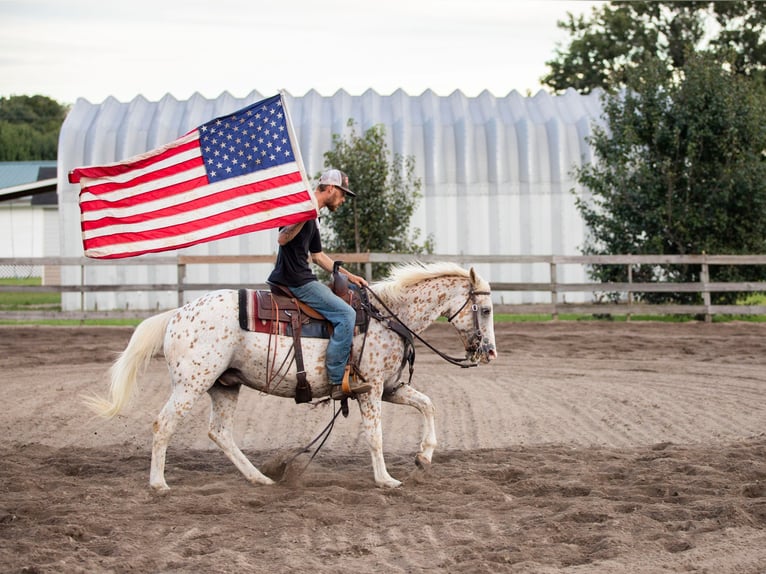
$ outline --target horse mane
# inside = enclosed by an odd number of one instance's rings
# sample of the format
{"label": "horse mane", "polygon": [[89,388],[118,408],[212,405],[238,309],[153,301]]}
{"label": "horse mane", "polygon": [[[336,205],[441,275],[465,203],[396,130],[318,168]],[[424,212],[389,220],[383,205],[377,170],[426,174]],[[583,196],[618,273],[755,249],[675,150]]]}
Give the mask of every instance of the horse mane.
{"label": "horse mane", "polygon": [[[386,301],[395,301],[399,300],[407,288],[428,279],[451,276],[463,277],[468,278],[471,272],[452,262],[437,262],[433,263],[413,262],[397,265],[392,268],[387,278],[374,284],[373,288],[376,294]],[[484,280],[476,276],[479,284],[485,284]],[[484,285],[481,289],[488,288],[488,285]]]}

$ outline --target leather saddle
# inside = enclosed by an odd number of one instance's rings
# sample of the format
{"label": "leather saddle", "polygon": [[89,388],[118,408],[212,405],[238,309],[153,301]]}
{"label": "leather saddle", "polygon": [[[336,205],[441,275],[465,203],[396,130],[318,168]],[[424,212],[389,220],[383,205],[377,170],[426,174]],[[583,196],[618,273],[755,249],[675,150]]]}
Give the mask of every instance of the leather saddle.
{"label": "leather saddle", "polygon": [[[293,296],[287,287],[269,283],[271,291],[259,290],[256,294],[258,319],[279,323],[288,323],[285,331],[292,334],[298,381],[295,394],[295,403],[311,402],[312,398],[311,388],[306,378],[302,355],[301,339],[304,328],[318,327],[332,333],[332,325],[318,312]],[[355,327],[359,328],[361,332],[365,332],[369,321],[366,310],[366,293],[349,287],[347,277],[337,270],[343,262],[335,261],[330,287],[336,295],[340,297],[355,309],[356,313]]]}
{"label": "leather saddle", "polygon": [[[261,290],[256,291],[257,315],[260,320],[283,322],[291,324],[296,313],[302,314],[301,321],[304,325],[314,322],[328,323],[324,316],[314,309],[297,299],[285,286],[270,284],[271,291]],[[345,296],[338,293],[331,282],[330,286],[335,293],[355,309],[357,316],[355,325],[360,327],[366,325],[367,320],[363,305],[362,298],[358,290],[347,288]]]}

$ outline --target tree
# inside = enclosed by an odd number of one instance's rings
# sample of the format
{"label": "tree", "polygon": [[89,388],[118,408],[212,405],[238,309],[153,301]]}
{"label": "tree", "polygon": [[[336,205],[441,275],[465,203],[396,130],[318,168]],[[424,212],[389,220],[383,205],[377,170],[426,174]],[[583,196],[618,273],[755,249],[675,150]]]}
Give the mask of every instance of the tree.
{"label": "tree", "polygon": [[[358,195],[348,200],[335,212],[327,216],[331,230],[324,226],[323,244],[328,251],[343,252],[382,252],[415,253],[432,252],[432,242],[430,238],[421,245],[417,243],[419,232],[416,228],[410,235],[410,221],[421,195],[422,181],[414,176],[415,164],[414,156],[391,155],[385,140],[385,128],[381,125],[372,126],[361,136],[356,133],[354,120],[349,120],[347,124],[351,131],[346,139],[335,133],[332,140],[333,148],[324,154],[324,164],[326,168],[337,168],[347,173],[351,187]],[[373,271],[376,278],[384,273],[387,265],[375,265]]]}
{"label": "tree", "polygon": [[[737,73],[709,54],[689,57],[677,78],[669,78],[663,61],[655,60],[631,72],[628,81],[635,89],[604,97],[606,126],[595,129],[590,141],[597,162],[575,169],[577,181],[590,191],[591,197],[579,197],[576,204],[592,235],[584,251],[591,254],[631,253],[636,254],[741,254],[766,252],[766,105],[760,85]],[[660,276],[674,280],[695,281],[699,279],[699,266],[639,269],[633,275],[639,281],[657,280]],[[766,270],[755,268],[735,269],[711,267],[711,280],[763,280]],[[625,280],[624,270],[606,267],[593,271],[600,280]],[[646,295],[646,300],[693,300],[698,295]],[[717,297],[719,301],[733,299],[731,294]]]}
{"label": "tree", "polygon": [[580,17],[576,18],[570,13],[557,25],[568,32],[572,39],[567,47],[556,49],[556,58],[546,63],[551,70],[541,81],[556,93],[571,88],[587,94],[595,89],[615,90],[629,85],[629,72],[648,60],[659,60],[665,64],[665,73],[671,76],[677,71],[683,69],[690,55],[703,51],[730,60],[734,72],[763,79],[766,73],[766,3],[753,0],[735,2],[681,1],[615,1],[593,9],[590,18]]}
{"label": "tree", "polygon": [[49,160],[56,160],[59,133],[64,120],[68,112],[68,108],[45,96],[36,95],[34,96],[22,96],[0,97],[0,161]]}

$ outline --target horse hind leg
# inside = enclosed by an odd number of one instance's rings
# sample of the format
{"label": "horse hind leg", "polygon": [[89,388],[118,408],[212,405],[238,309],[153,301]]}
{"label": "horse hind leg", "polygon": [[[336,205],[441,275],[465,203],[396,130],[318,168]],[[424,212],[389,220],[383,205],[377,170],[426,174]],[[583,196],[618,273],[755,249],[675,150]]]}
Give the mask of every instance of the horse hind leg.
{"label": "horse hind leg", "polygon": [[152,465],[149,474],[149,485],[156,490],[168,490],[168,486],[165,480],[165,458],[170,440],[178,425],[191,410],[199,399],[208,389],[212,381],[208,382],[198,373],[192,374],[181,368],[176,368],[172,373],[173,389],[168,400],[155,421],[152,428],[154,435],[152,441]]}
{"label": "horse hind leg", "polygon": [[221,449],[248,481],[254,484],[262,484],[267,485],[274,484],[274,481],[263,474],[250,462],[235,443],[233,436],[233,422],[240,389],[240,385],[226,386],[217,383],[207,391],[212,401],[209,425],[208,436]]}
{"label": "horse hind leg", "polygon": [[383,399],[391,403],[411,406],[417,409],[423,416],[422,435],[420,445],[420,450],[416,456],[416,463],[420,468],[428,469],[431,464],[433,453],[437,445],[435,426],[435,408],[431,400],[428,396],[408,385],[400,387],[396,392],[389,394],[384,394]]}
{"label": "horse hind leg", "polygon": [[204,393],[206,389],[203,385],[187,385],[174,382],[173,389],[170,397],[161,410],[153,425],[152,458],[150,472],[150,486],[160,492],[169,489],[164,477],[164,472],[167,448],[171,438],[180,421],[189,413],[196,402]]}

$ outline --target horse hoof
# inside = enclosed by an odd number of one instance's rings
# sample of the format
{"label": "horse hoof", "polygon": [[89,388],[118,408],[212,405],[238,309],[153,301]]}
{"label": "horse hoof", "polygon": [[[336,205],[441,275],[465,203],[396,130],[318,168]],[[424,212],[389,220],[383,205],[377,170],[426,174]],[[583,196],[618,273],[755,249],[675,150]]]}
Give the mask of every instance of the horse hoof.
{"label": "horse hoof", "polygon": [[423,454],[416,455],[415,463],[418,468],[424,471],[430,470],[431,466],[431,461],[427,459]]}
{"label": "horse hoof", "polygon": [[150,485],[153,490],[158,493],[165,493],[169,491],[170,487],[166,484],[162,483],[164,484],[152,484]]}
{"label": "horse hoof", "polygon": [[270,486],[276,484],[276,481],[271,478],[267,477],[257,478],[249,479],[249,482],[254,485],[261,485]]}
{"label": "horse hoof", "polygon": [[385,488],[389,488],[391,489],[400,487],[402,484],[402,482],[398,480],[391,478],[390,480],[384,481],[378,483],[378,486]]}

